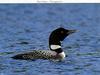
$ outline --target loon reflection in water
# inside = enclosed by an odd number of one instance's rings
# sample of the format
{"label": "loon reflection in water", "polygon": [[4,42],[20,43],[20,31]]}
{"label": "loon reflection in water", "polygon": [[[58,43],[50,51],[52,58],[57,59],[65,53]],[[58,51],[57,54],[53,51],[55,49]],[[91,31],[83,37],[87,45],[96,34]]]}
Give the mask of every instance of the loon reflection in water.
{"label": "loon reflection in water", "polygon": [[18,54],[12,57],[14,59],[28,60],[43,59],[54,60],[61,61],[65,58],[65,54],[61,47],[61,41],[62,41],[70,34],[74,33],[76,30],[69,30],[61,27],[59,28],[58,28],[51,32],[53,33],[50,34],[49,41],[49,46],[50,50],[34,50],[31,52],[24,53],[20,54]]}

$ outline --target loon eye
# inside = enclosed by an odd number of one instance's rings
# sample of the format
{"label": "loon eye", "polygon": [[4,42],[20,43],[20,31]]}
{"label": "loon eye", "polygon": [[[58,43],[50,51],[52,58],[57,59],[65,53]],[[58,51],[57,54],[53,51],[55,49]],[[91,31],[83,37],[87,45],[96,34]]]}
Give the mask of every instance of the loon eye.
{"label": "loon eye", "polygon": [[61,31],[61,34],[65,33],[63,32],[65,31]]}

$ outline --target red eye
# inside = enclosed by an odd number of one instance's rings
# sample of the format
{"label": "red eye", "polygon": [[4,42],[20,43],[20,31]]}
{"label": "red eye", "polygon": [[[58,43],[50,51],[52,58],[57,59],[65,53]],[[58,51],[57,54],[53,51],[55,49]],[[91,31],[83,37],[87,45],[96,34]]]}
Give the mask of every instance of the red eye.
{"label": "red eye", "polygon": [[65,33],[63,32],[65,31],[61,31],[61,34]]}

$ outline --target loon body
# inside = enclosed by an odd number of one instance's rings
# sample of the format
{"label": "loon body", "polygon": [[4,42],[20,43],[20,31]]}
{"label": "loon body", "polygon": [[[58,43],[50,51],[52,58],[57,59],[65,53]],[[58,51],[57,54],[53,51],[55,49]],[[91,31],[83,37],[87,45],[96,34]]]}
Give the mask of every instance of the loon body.
{"label": "loon body", "polygon": [[61,47],[61,41],[63,41],[66,37],[67,36],[70,34],[75,32],[75,30],[68,30],[60,27],[60,28],[54,30],[51,34],[49,38],[49,46],[50,50],[34,50],[31,52],[24,53],[16,55],[11,58],[15,59],[28,60],[42,59],[57,60],[59,61],[64,59],[65,58],[65,54]]}

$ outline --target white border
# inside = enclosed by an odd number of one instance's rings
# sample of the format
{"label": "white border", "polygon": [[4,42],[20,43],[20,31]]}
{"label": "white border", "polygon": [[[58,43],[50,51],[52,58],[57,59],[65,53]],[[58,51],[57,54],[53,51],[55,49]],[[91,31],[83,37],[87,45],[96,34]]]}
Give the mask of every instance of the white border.
{"label": "white border", "polygon": [[0,0],[0,3],[100,3],[100,0]]}

